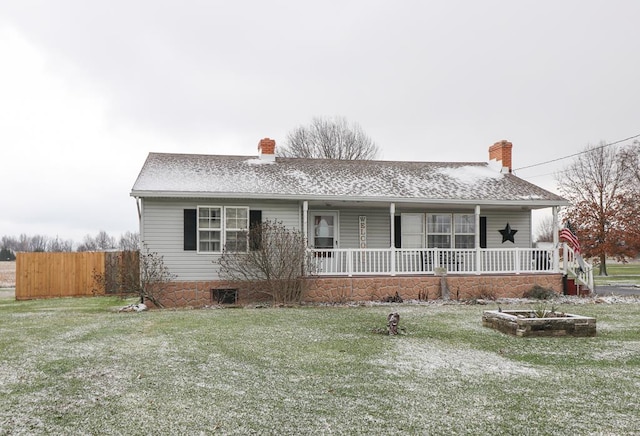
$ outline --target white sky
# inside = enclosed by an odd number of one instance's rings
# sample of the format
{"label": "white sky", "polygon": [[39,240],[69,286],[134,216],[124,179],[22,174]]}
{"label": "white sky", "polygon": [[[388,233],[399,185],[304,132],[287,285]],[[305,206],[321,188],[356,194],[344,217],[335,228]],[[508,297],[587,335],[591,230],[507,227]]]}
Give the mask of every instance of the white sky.
{"label": "white sky", "polygon": [[[381,148],[386,160],[487,161],[489,146],[500,139],[512,141],[515,169],[578,152],[587,145],[614,141],[640,133],[640,2],[634,0],[438,1],[162,1],[6,0],[0,3],[0,163],[2,184],[0,200],[0,235],[39,234],[78,241],[103,229],[113,236],[138,229],[135,201],[128,194],[149,151],[254,155],[260,138],[271,137],[283,145],[288,131],[316,116],[342,116],[361,125]],[[571,161],[521,170],[517,175],[556,192],[553,174]]]}

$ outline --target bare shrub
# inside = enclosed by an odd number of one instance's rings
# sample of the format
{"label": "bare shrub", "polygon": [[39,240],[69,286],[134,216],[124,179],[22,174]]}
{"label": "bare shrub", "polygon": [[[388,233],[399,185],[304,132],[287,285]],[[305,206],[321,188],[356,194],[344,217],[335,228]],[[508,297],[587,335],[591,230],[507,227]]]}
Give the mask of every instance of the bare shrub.
{"label": "bare shrub", "polygon": [[139,250],[132,251],[110,252],[105,253],[105,268],[104,273],[99,273],[94,269],[93,274],[94,286],[93,293],[98,295],[103,290],[107,294],[121,295],[135,293],[140,279],[140,265]]}
{"label": "bare shrub", "polygon": [[532,288],[524,292],[523,297],[525,298],[545,300],[554,298],[558,295],[553,289],[545,288],[539,285],[534,285]]}
{"label": "bare shrub", "polygon": [[494,301],[497,299],[495,290],[493,288],[489,288],[482,286],[470,295],[469,299],[473,302],[477,302],[480,300],[487,300]]}
{"label": "bare shrub", "polygon": [[268,220],[249,230],[248,237],[250,250],[246,251],[235,251],[226,247],[218,262],[220,266],[220,277],[224,280],[241,284],[259,293],[270,296],[275,304],[299,303],[309,283],[308,277],[315,272],[314,262],[307,249],[304,235],[300,231],[285,227],[281,222]]}
{"label": "bare shrub", "polygon": [[107,256],[107,262],[104,275],[94,271],[93,278],[97,288],[103,288],[108,293],[132,293],[138,295],[142,304],[146,300],[152,302],[156,307],[163,308],[162,295],[171,281],[175,279],[176,275],[170,272],[168,268],[164,263],[163,256],[151,251],[146,246],[143,252],[126,251]]}

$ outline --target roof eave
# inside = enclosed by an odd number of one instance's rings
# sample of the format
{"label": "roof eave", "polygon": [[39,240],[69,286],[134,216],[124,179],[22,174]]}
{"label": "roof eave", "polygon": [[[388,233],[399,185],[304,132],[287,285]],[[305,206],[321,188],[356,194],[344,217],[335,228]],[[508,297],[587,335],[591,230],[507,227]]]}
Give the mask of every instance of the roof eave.
{"label": "roof eave", "polygon": [[220,198],[234,198],[283,200],[300,201],[308,200],[315,201],[334,201],[400,203],[445,204],[458,205],[462,204],[486,206],[509,206],[539,208],[568,206],[569,202],[564,199],[514,199],[510,200],[472,199],[439,199],[412,197],[392,197],[352,196],[348,197],[342,196],[317,195],[267,194],[262,193],[212,192],[191,191],[187,192],[134,190],[130,192],[130,196],[138,198]]}

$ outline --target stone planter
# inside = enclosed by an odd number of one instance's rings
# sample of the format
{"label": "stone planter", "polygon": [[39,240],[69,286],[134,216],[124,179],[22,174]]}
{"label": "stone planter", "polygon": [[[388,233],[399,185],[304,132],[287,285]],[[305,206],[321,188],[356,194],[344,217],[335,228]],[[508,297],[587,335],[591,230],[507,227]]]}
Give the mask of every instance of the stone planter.
{"label": "stone planter", "polygon": [[488,310],[483,312],[482,320],[483,326],[495,329],[499,331],[521,337],[552,336],[563,336],[586,337],[596,336],[596,319],[573,314],[561,313],[553,314],[553,316],[541,318],[536,317],[535,312],[531,310]]}

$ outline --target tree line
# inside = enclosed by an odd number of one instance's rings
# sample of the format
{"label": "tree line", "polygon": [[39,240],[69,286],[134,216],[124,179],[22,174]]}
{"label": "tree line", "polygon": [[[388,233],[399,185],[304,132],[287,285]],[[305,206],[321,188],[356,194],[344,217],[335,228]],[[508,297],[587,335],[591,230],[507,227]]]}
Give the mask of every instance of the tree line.
{"label": "tree line", "polygon": [[110,235],[105,231],[100,231],[94,236],[87,234],[80,243],[76,244],[73,240],[36,234],[31,236],[22,234],[17,237],[11,236],[2,236],[0,239],[0,261],[15,260],[15,253],[20,252],[66,252],[107,251],[111,250],[130,251],[134,251],[139,249],[140,241],[139,233],[127,231],[118,238]]}

